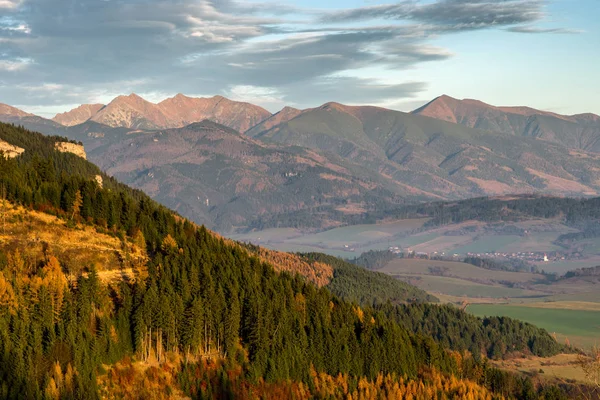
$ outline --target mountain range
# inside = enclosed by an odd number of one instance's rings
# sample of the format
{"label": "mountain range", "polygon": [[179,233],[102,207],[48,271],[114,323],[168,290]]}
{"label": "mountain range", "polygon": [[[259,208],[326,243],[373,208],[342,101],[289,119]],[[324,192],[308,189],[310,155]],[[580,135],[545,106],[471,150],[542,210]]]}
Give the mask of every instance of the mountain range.
{"label": "mountain range", "polygon": [[443,95],[412,112],[415,114],[422,115],[474,128],[504,133],[517,136],[531,137],[565,145],[570,148],[596,152],[600,152],[600,116],[588,113],[573,115],[562,115],[546,111],[542,111],[527,107],[496,107],[477,100],[467,99],[459,100]]}
{"label": "mountain range", "polygon": [[281,225],[321,229],[346,223],[356,214],[395,208],[400,204],[429,200],[452,200],[478,196],[523,193],[538,193],[567,196],[591,196],[600,193],[600,117],[590,114],[566,116],[524,107],[496,107],[474,100],[458,100],[444,95],[410,113],[369,106],[350,106],[334,103],[303,110],[287,107],[274,114],[252,104],[232,101],[222,97],[196,98],[179,95],[155,104],[133,94],[117,97],[107,105],[97,104],[84,105],[48,120],[8,106],[0,105],[0,121],[15,123],[46,134],[59,134],[84,143],[89,158],[110,174],[131,185],[141,189],[182,214],[221,231],[249,229],[262,216],[277,215]]}
{"label": "mountain range", "polygon": [[215,96],[211,98],[193,98],[179,94],[155,104],[145,100],[136,94],[132,94],[128,96],[119,96],[106,105],[98,104],[86,104],[64,113],[56,115],[52,120],[66,126],[74,126],[90,120],[112,127],[123,127],[137,129],[154,129],[177,128],[207,119],[222,124],[239,131],[243,132],[269,117],[271,113],[260,107],[247,103],[232,101],[221,96]]}

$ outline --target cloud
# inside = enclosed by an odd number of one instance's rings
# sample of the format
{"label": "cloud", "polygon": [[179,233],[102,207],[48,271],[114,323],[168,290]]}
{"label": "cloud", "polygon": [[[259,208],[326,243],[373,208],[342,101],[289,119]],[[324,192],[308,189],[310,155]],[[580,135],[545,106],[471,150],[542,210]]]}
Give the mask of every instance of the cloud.
{"label": "cloud", "polygon": [[4,60],[0,58],[0,71],[13,72],[19,71],[24,69],[28,67],[32,62],[32,60],[27,58],[23,58],[5,59]]}
{"label": "cloud", "polygon": [[426,88],[426,82],[411,82],[395,84],[385,83],[376,79],[341,76],[326,76],[302,84],[294,83],[284,88],[286,94],[282,97],[285,104],[297,105],[301,107],[307,103],[315,105],[333,101],[349,104],[378,104],[392,99],[405,98],[413,98]]}
{"label": "cloud", "polygon": [[540,34],[578,34],[583,33],[583,31],[574,29],[562,28],[542,28],[531,26],[517,26],[515,27],[511,27],[506,29],[507,31],[517,33]]}
{"label": "cloud", "polygon": [[21,1],[22,0],[0,0],[0,9],[15,9],[20,5]]}
{"label": "cloud", "polygon": [[322,21],[334,23],[377,19],[400,20],[409,20],[453,30],[471,30],[527,23],[537,21],[544,17],[543,7],[544,3],[540,0],[442,0],[433,3],[421,4],[414,1],[405,1],[389,5],[380,5],[333,12],[323,17]]}
{"label": "cloud", "polygon": [[130,92],[145,93],[156,99],[177,93],[213,95],[219,94],[261,103],[271,109],[280,103],[287,102],[303,107],[330,100],[350,103],[357,99],[372,103],[399,101],[412,98],[425,88],[425,82],[413,82],[384,84],[376,79],[347,77],[358,71],[372,69],[400,71],[413,68],[425,62],[441,62],[454,56],[451,50],[431,45],[432,38],[454,32],[497,27],[517,32],[560,33],[540,30],[530,25],[544,18],[543,2],[539,0],[442,0],[424,3],[411,0],[397,3],[330,12],[302,8],[272,0],[253,1],[235,0],[0,0],[0,70],[1,74],[0,101],[39,107],[110,101],[111,96]]}

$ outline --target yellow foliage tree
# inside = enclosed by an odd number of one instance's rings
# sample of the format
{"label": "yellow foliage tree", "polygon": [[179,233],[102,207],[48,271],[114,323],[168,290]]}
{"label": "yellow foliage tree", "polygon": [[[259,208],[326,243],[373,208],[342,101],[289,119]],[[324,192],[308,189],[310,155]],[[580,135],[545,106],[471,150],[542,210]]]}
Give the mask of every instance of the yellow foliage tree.
{"label": "yellow foliage tree", "polygon": [[25,262],[21,254],[17,248],[13,253],[8,253],[7,258],[7,268],[16,280],[25,272]]}
{"label": "yellow foliage tree", "polygon": [[0,270],[0,310],[8,310],[8,312],[14,314],[18,307],[18,303],[12,286],[5,278],[2,272]]}
{"label": "yellow foliage tree", "polygon": [[163,239],[161,246],[162,251],[167,254],[171,254],[177,251],[178,249],[178,245],[174,238],[169,234]]}
{"label": "yellow foliage tree", "polygon": [[45,398],[47,399],[58,400],[60,397],[60,393],[59,389],[56,384],[55,380],[51,377],[45,389]]}
{"label": "yellow foliage tree", "polygon": [[42,270],[43,279],[41,284],[47,287],[52,297],[52,305],[55,319],[57,321],[63,304],[65,290],[68,284],[65,276],[62,271],[60,264],[57,258],[53,256],[49,256],[48,261]]}
{"label": "yellow foliage tree", "polygon": [[83,198],[81,193],[78,189],[75,195],[75,198],[72,205],[72,211],[71,220],[76,216],[78,216],[80,212],[81,207],[83,203]]}

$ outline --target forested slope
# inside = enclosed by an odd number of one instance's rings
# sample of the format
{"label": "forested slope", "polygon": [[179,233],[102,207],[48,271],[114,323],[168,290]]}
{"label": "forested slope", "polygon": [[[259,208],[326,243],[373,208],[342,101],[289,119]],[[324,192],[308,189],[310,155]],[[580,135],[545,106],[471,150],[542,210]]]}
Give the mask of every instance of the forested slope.
{"label": "forested slope", "polygon": [[[168,372],[177,376],[177,389],[165,384],[155,398],[167,398],[179,391],[198,398],[221,398],[248,393],[246,397],[281,398],[276,394],[292,384],[301,399],[330,392],[329,396],[340,397],[372,387],[372,393],[394,389],[438,393],[443,397],[546,398],[547,393],[563,396],[561,388],[543,385],[535,387],[531,380],[489,368],[484,361],[447,349],[440,335],[402,323],[403,308],[393,304],[374,308],[345,301],[324,288],[318,288],[301,276],[273,270],[273,266],[244,249],[182,219],[138,191],[134,191],[106,177],[102,188],[93,180],[99,169],[76,156],[52,151],[55,140],[0,123],[0,138],[25,148],[23,155],[13,159],[0,158],[0,187],[5,188],[9,202],[55,214],[66,221],[69,229],[78,230],[84,223],[127,242],[142,242],[147,246],[148,260],[141,260],[135,278],[103,284],[93,264],[85,266],[74,282],[67,282],[62,267],[63,261],[49,250],[42,259],[20,257],[15,248],[4,247],[0,259],[0,398],[99,398],[99,390],[121,390],[135,381],[135,370],[123,381],[111,366],[133,357],[139,364],[174,365]],[[546,333],[529,326],[510,323],[506,327],[516,332],[506,339],[527,337],[548,346],[544,351],[550,354],[561,350],[555,343],[545,343]],[[438,329],[457,324],[456,316],[439,312]],[[98,376],[106,374],[109,367],[108,380],[120,384],[99,384]],[[506,321],[500,320],[497,327],[501,333]],[[537,352],[537,347],[529,346],[520,349]],[[483,320],[473,319],[472,324],[481,325]],[[491,345],[483,334],[484,347]]]}

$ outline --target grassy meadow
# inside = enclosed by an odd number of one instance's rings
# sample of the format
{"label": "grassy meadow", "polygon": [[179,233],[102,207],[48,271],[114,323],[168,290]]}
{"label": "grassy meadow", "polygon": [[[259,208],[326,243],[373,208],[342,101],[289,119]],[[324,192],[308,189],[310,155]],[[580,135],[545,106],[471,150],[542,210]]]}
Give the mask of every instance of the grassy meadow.
{"label": "grassy meadow", "polygon": [[589,348],[600,343],[600,310],[578,309],[576,304],[570,304],[574,307],[573,309],[563,308],[550,308],[550,305],[542,307],[538,307],[530,305],[504,304],[474,304],[467,307],[467,310],[477,316],[506,316],[528,322],[545,329],[556,336],[557,340],[562,341],[568,340],[571,344],[578,347]]}

